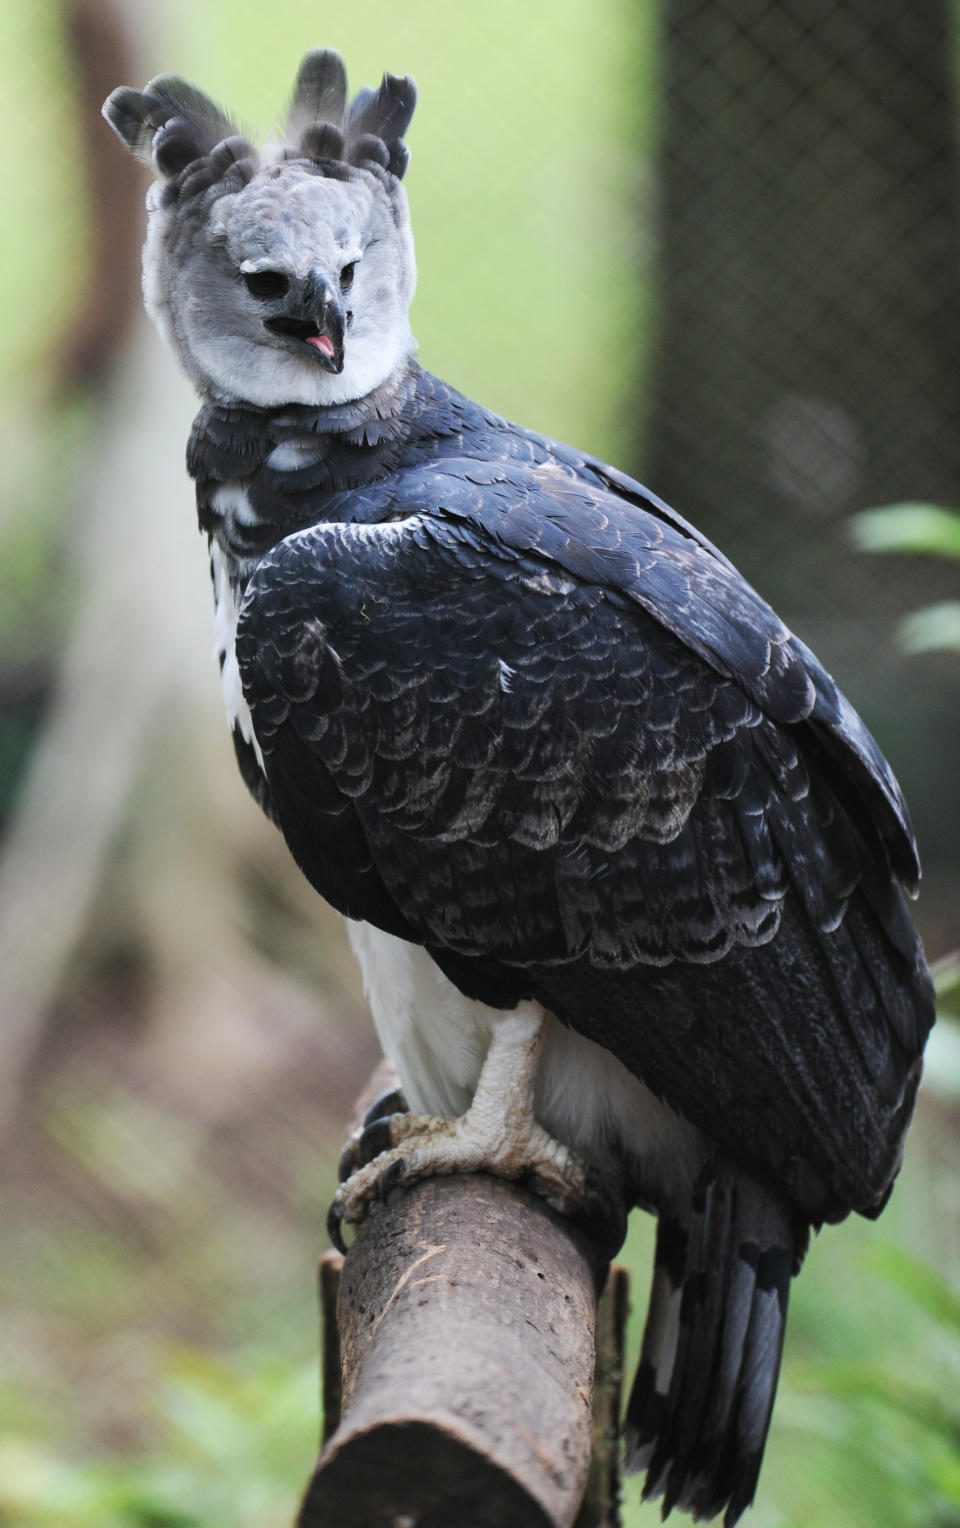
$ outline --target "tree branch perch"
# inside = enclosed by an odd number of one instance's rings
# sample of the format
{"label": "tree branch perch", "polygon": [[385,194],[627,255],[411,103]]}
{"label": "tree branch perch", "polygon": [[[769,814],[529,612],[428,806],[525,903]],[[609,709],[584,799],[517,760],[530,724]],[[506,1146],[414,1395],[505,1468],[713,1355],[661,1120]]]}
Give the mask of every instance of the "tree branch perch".
{"label": "tree branch perch", "polygon": [[[590,1462],[597,1297],[607,1266],[580,1228],[516,1185],[482,1175],[431,1179],[396,1195],[393,1203],[375,1208],[343,1262],[337,1308],[343,1382],[342,1415],[331,1437],[328,1414],[325,1445],[303,1501],[296,1528],[513,1528],[572,1528],[584,1495]],[[324,1301],[337,1274],[331,1258]],[[622,1333],[622,1285],[618,1321]]]}

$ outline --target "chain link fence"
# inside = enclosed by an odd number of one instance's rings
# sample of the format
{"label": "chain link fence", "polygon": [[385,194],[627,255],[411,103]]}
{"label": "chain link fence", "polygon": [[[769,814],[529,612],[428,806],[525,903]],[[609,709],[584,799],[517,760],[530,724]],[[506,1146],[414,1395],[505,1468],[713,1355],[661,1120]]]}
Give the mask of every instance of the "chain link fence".
{"label": "chain link fence", "polygon": [[960,171],[957,142],[956,53],[952,8],[936,0],[668,0],[663,9],[658,253],[659,333],[653,366],[646,471],[653,486],[710,534],[832,666],[892,754],[915,807],[927,860],[943,867],[958,854],[958,817],[946,807],[957,748],[958,678],[945,659],[901,660],[891,630],[899,614],[951,590],[950,572],[931,559],[870,558],[853,549],[848,522],[857,509],[900,501],[960,504]]}

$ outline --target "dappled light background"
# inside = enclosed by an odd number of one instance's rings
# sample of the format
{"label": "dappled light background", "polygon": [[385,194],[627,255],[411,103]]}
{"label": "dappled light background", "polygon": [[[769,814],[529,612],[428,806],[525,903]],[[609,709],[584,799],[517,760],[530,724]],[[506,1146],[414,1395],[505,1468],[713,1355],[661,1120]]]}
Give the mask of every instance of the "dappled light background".
{"label": "dappled light background", "polygon": [[[850,517],[877,504],[913,499],[958,505],[959,296],[954,14],[931,0],[641,0],[489,0],[482,8],[368,0],[350,7],[226,0],[7,0],[0,31],[11,65],[0,109],[6,227],[0,300],[3,478],[0,506],[0,1157],[0,1524],[16,1528],[272,1528],[289,1524],[315,1454],[318,1419],[314,1274],[343,1122],[377,1050],[341,927],[301,879],[237,779],[211,652],[211,595],[182,456],[195,403],[139,308],[137,266],[146,182],[97,115],[108,89],[171,69],[195,80],[261,137],[275,131],[301,53],[317,43],[341,49],[354,85],[410,72],[420,88],[408,178],[421,275],[413,322],[424,363],[495,409],[634,470],[725,547],[832,668],[889,753],[911,796],[929,876],[918,914],[932,957],[960,946],[956,780],[960,651],[905,654],[896,637],[901,616],[958,592],[955,560],[870,556],[852,543]],[[960,1524],[960,1186],[960,1046],[948,1019],[935,1050],[901,1181],[885,1217],[824,1234],[795,1289],[785,1373],[755,1518],[756,1528],[946,1528]],[[633,1270],[634,1351],[645,1301],[650,1227],[638,1216],[625,1255]],[[633,1483],[623,1513],[628,1528],[658,1521]]]}

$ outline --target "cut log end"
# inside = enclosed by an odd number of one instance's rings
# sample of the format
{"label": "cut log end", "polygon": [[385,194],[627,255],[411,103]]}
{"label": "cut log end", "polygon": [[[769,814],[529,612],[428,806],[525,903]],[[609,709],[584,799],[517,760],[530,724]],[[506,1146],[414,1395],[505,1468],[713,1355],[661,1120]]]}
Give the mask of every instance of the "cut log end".
{"label": "cut log end", "polygon": [[342,1266],[338,1313],[343,1372],[343,1420],[323,1450],[300,1511],[297,1528],[522,1528],[570,1528],[583,1498],[590,1457],[597,1293],[606,1271],[603,1260],[579,1228],[515,1185],[480,1174],[466,1178],[434,1179],[399,1193],[391,1205],[374,1209]]}
{"label": "cut log end", "polygon": [[432,1423],[394,1421],[374,1426],[368,1432],[352,1432],[315,1475],[301,1509],[296,1528],[385,1528],[506,1528],[555,1528],[555,1521],[529,1493],[485,1453]]}

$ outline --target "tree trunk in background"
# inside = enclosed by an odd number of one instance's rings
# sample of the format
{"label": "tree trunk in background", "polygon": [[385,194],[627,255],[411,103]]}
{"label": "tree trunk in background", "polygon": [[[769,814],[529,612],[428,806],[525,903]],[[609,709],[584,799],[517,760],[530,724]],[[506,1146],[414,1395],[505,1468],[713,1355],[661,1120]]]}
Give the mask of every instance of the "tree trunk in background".
{"label": "tree trunk in background", "polygon": [[[854,510],[906,498],[960,503],[960,171],[956,133],[952,39],[943,0],[664,0],[660,318],[646,480],[711,536],[834,669],[889,748],[911,796],[935,801],[938,847],[945,849],[946,776],[938,783],[935,756],[956,757],[955,722],[943,719],[948,694],[956,713],[956,674],[932,659],[903,661],[895,655],[891,628],[896,615],[939,594],[943,571],[930,562],[867,557],[851,550],[846,522]],[[925,758],[910,750],[919,736],[926,738]],[[927,859],[939,850],[928,834]]]}

